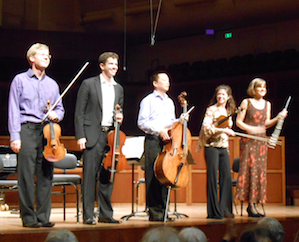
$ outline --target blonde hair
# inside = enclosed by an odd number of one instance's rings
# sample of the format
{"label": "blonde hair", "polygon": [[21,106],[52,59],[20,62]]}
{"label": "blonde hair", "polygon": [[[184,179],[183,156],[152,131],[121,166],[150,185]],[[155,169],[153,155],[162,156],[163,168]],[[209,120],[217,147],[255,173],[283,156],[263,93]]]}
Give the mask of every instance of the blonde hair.
{"label": "blonde hair", "polygon": [[249,96],[254,97],[255,95],[255,88],[258,87],[262,86],[264,83],[266,86],[266,81],[264,79],[260,78],[254,78],[250,83],[247,90],[248,95],[251,95]]}
{"label": "blonde hair", "polygon": [[28,49],[27,53],[26,57],[27,55],[27,59],[30,65],[32,64],[29,58],[30,58],[30,57],[35,55],[39,49],[45,49],[49,51],[49,47],[46,44],[36,43],[34,44]]}

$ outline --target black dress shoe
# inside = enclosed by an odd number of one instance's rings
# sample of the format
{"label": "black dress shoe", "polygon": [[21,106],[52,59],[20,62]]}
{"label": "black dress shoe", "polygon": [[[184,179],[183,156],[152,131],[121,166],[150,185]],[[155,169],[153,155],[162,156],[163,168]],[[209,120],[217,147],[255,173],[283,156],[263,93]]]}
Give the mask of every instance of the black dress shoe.
{"label": "black dress shoe", "polygon": [[254,213],[251,209],[251,207],[247,207],[248,217],[253,217],[258,218],[256,217],[261,217],[261,214]]}
{"label": "black dress shoe", "polygon": [[91,219],[87,219],[83,221],[83,224],[90,225],[96,225],[96,223],[94,219],[90,218]]}
{"label": "black dress shoe", "polygon": [[23,222],[23,227],[32,228],[38,228],[42,227],[43,224],[39,222],[32,223],[28,223],[28,224]]}
{"label": "black dress shoe", "polygon": [[116,220],[112,218],[99,218],[98,221],[100,223],[109,223],[120,224],[121,222],[121,221]]}
{"label": "black dress shoe", "polygon": [[42,227],[54,227],[55,225],[55,223],[53,222],[46,222],[48,223],[44,223],[43,222]]}

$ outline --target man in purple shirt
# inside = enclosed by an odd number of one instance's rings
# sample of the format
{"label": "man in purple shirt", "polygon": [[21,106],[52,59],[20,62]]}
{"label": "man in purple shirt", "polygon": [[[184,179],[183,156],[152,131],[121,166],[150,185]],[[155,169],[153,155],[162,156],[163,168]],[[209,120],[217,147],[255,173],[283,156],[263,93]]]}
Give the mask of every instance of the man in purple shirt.
{"label": "man in purple shirt", "polygon": [[[18,186],[19,202],[22,222],[24,227],[38,228],[39,227],[52,227],[56,224],[49,221],[51,210],[51,196],[53,172],[53,164],[44,159],[43,154],[44,147],[43,126],[42,121],[47,111],[47,107],[48,101],[52,104],[56,102],[60,96],[58,84],[53,79],[46,75],[45,70],[49,66],[51,57],[49,51],[49,46],[37,43],[31,46],[27,52],[27,59],[31,67],[26,71],[15,76],[10,86],[8,110],[8,127],[10,135],[10,145],[12,150],[18,154],[18,165],[17,169],[18,175]],[[48,115],[46,122],[50,120],[56,122],[61,121],[64,116],[64,109],[61,100]],[[36,193],[36,212],[34,209],[35,195]],[[36,177],[36,185],[35,182],[35,175]]]}

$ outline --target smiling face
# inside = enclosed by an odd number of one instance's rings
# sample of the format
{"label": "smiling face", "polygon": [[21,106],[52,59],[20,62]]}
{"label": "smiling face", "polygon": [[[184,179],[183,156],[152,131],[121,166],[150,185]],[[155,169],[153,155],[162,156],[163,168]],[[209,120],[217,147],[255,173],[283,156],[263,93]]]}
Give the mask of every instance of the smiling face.
{"label": "smiling face", "polygon": [[102,71],[102,74],[108,77],[109,79],[115,76],[118,70],[118,60],[116,58],[110,57],[108,57],[105,63],[100,63],[100,67]]}
{"label": "smiling face", "polygon": [[39,48],[33,56],[32,54],[29,58],[30,61],[32,66],[33,66],[37,69],[41,70],[45,70],[49,65],[50,63],[50,59],[51,57],[49,53],[49,50],[44,48]]}
{"label": "smiling face", "polygon": [[266,83],[262,83],[258,85],[254,88],[254,97],[259,98],[257,99],[262,98],[267,94],[267,92]]}
{"label": "smiling face", "polygon": [[227,102],[229,98],[229,96],[226,90],[224,89],[219,89],[216,96],[217,104],[220,105],[226,105]]}

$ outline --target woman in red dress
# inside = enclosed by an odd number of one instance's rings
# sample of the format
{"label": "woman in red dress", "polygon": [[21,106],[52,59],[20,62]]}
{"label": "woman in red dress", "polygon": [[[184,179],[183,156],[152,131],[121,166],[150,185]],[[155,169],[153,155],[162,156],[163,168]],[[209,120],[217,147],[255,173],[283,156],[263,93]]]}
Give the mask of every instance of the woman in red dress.
{"label": "woman in red dress", "polygon": [[[261,217],[266,215],[258,212],[256,204],[264,204],[266,200],[267,172],[267,142],[246,138],[241,138],[240,147],[240,166],[237,186],[236,199],[248,202],[247,212],[249,217]],[[267,94],[266,81],[260,78],[254,78],[248,86],[247,93],[253,98],[247,98],[242,101],[241,106],[241,111],[238,115],[236,121],[237,126],[246,132],[246,133],[266,138],[266,129],[276,124],[279,119],[287,116],[287,110],[282,110],[275,118],[271,119],[271,103],[263,98]]]}

